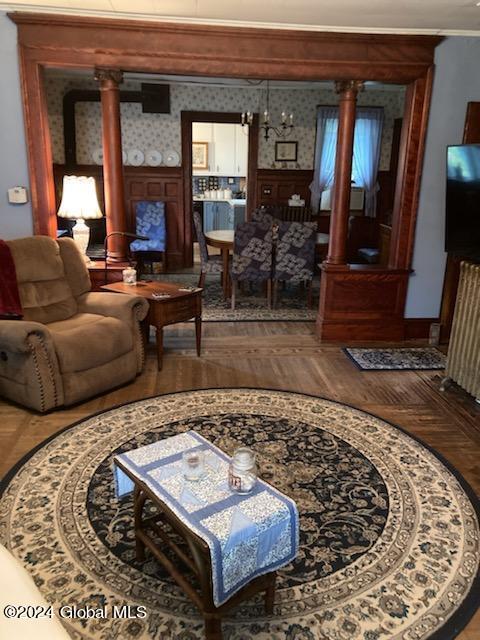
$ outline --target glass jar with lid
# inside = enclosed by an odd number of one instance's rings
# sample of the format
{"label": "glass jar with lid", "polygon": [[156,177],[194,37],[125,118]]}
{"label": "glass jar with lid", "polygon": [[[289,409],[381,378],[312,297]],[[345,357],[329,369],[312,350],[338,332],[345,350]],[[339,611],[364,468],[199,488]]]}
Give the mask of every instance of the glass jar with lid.
{"label": "glass jar with lid", "polygon": [[256,455],[254,451],[247,447],[240,447],[235,451],[230,463],[229,470],[229,486],[232,491],[239,494],[246,494],[252,491],[257,481],[257,476]]}

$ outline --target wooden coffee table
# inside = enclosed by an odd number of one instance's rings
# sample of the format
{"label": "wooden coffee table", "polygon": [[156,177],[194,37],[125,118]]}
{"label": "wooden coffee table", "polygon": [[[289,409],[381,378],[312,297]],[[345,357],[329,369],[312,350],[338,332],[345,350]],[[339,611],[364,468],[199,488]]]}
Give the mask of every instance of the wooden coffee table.
{"label": "wooden coffee table", "polygon": [[[140,281],[133,285],[128,285],[121,282],[117,282],[105,285],[100,288],[107,291],[141,296],[149,301],[149,313],[144,321],[145,337],[148,343],[148,326],[153,325],[156,329],[156,339],[158,370],[162,370],[163,358],[163,327],[169,325],[195,319],[197,356],[201,355],[201,324],[202,302],[202,289],[198,288],[191,290],[182,290],[182,285],[168,282],[158,282]],[[155,297],[160,294],[168,294],[168,297]]]}

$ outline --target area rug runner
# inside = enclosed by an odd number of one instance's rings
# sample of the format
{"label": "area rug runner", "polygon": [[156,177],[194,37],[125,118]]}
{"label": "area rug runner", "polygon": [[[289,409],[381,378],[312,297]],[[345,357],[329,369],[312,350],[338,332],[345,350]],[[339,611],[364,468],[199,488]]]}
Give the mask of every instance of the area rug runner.
{"label": "area rug runner", "polygon": [[362,370],[424,370],[445,369],[446,363],[446,356],[434,347],[419,347],[417,348],[343,348],[343,350],[357,366]]}
{"label": "area rug runner", "polygon": [[[176,393],[139,401],[93,416],[66,429],[31,453],[4,482],[0,508],[0,538],[35,578],[37,585],[56,610],[63,605],[108,609],[106,619],[62,619],[72,637],[105,640],[136,638],[162,640],[196,640],[204,637],[203,621],[190,601],[148,552],[144,563],[135,560],[131,497],[116,501],[112,476],[112,459],[115,454],[193,429],[229,454],[242,443],[256,449],[261,476],[297,502],[300,515],[300,553],[294,561],[279,572],[273,617],[265,614],[261,595],[243,603],[223,623],[224,640],[327,640],[448,639],[456,636],[480,603],[478,501],[461,476],[434,452],[398,428],[374,416],[342,404],[307,395],[275,391],[243,389],[220,389]],[[115,619],[110,612],[114,606],[146,607],[146,618]]]}
{"label": "area rug runner", "polygon": [[[307,290],[297,284],[289,284],[284,288],[279,284],[278,291],[278,299],[276,307],[272,309],[267,306],[266,296],[256,285],[249,290],[247,284],[244,291],[236,293],[236,309],[232,311],[230,300],[223,300],[223,292],[218,275],[207,277],[202,297],[203,298],[202,321],[210,322],[221,321],[234,322],[257,321],[301,321],[314,322],[317,316],[319,287],[318,276],[314,282],[314,301],[311,308],[307,306]],[[166,281],[184,284],[188,286],[197,286],[199,275],[194,273],[147,275],[143,279]]]}

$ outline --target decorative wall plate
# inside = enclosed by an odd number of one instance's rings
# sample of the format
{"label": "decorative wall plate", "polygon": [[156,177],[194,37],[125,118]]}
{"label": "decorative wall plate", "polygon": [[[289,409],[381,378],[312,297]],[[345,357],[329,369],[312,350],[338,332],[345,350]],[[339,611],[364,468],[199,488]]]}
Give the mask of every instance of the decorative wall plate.
{"label": "decorative wall plate", "polygon": [[172,150],[168,150],[165,155],[164,162],[166,166],[171,167],[178,166],[180,160],[180,156],[179,155],[176,151]]}
{"label": "decorative wall plate", "polygon": [[138,149],[130,149],[128,152],[127,156],[129,164],[133,166],[139,166],[143,164],[144,160],[144,155],[142,151]]}
{"label": "decorative wall plate", "polygon": [[145,152],[145,160],[147,165],[153,167],[159,166],[161,164],[162,160],[162,156],[161,152],[155,149],[152,149]]}
{"label": "decorative wall plate", "polygon": [[103,150],[101,147],[93,150],[92,154],[92,158],[96,165],[102,165],[103,163]]}

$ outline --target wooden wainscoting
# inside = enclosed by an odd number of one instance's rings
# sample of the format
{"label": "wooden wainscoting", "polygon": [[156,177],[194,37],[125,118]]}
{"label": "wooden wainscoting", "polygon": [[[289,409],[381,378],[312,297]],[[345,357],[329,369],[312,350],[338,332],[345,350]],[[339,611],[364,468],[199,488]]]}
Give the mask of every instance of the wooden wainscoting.
{"label": "wooden wainscoting", "polygon": [[[181,167],[136,167],[124,166],[124,173],[127,231],[135,232],[136,228],[135,206],[139,200],[161,200],[165,203],[167,234],[167,261],[169,269],[177,269],[187,266],[185,254],[185,225],[183,199],[183,179]],[[95,177],[101,209],[104,210],[103,177],[102,167],[91,165],[78,165],[66,167],[65,165],[54,165],[55,189],[58,209],[61,197],[63,176],[68,173]]]}
{"label": "wooden wainscoting", "polygon": [[309,186],[313,179],[313,170],[307,170],[273,169],[269,170],[263,169],[257,170],[257,180],[255,202],[255,207],[263,206],[284,205],[288,205],[288,199],[294,194],[299,194],[304,201],[307,207],[310,203],[310,193]]}
{"label": "wooden wainscoting", "polygon": [[162,200],[165,204],[167,239],[167,263],[169,269],[179,269],[186,266],[186,223],[184,218],[183,181],[182,168],[178,167],[171,168],[165,167],[152,168],[148,167],[125,167],[125,187],[127,224],[130,230],[135,228],[135,208],[138,201],[145,200]]}
{"label": "wooden wainscoting", "polygon": [[404,321],[403,314],[409,271],[390,269],[374,265],[349,265],[343,269],[322,268],[319,314],[317,321],[317,335],[321,340],[332,341],[377,340],[402,340],[404,336]]}

